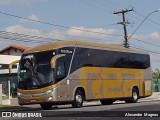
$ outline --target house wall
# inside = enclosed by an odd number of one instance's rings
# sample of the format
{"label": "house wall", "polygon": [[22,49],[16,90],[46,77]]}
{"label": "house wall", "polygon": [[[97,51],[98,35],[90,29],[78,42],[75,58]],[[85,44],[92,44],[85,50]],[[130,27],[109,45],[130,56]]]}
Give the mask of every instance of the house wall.
{"label": "house wall", "polygon": [[[17,76],[18,65],[17,64],[17,68],[12,69],[12,74],[9,74],[9,70],[8,67],[10,63],[16,60],[20,60],[20,56],[6,55],[0,55],[0,84],[2,84],[2,86],[3,90],[2,88],[3,95],[8,95],[8,89],[9,91],[8,86],[8,79],[10,82],[10,87],[11,87],[10,89],[11,95],[15,95],[16,94],[17,82],[18,81]],[[4,66],[6,67],[3,67]]]}
{"label": "house wall", "polygon": [[16,60],[20,60],[20,57],[22,56],[18,56],[8,55],[0,55],[0,64],[9,64],[14,61]]}
{"label": "house wall", "polygon": [[10,49],[2,53],[4,55],[8,55],[21,56],[22,55],[22,51],[17,49],[11,48]]}

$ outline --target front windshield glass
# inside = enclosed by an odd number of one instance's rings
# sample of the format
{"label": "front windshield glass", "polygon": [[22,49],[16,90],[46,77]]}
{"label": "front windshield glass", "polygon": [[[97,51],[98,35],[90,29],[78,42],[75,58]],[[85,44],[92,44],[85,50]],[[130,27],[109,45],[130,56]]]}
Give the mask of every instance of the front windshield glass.
{"label": "front windshield glass", "polygon": [[54,72],[52,68],[51,70],[51,65],[50,63],[51,59],[55,54],[53,50],[52,51],[40,52],[35,53],[31,54],[24,54],[21,59],[20,63],[19,72],[19,80],[18,87],[21,89],[29,89],[38,88],[38,87],[47,85],[51,83],[54,83]]}

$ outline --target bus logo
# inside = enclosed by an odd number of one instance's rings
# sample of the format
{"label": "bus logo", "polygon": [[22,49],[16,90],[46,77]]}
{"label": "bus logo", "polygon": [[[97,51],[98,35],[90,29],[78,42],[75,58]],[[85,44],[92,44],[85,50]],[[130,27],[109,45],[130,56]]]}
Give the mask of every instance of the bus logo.
{"label": "bus logo", "polygon": [[2,112],[2,117],[11,117],[11,112]]}
{"label": "bus logo", "polygon": [[65,50],[61,49],[61,53],[67,53],[71,54],[73,52],[70,50]]}

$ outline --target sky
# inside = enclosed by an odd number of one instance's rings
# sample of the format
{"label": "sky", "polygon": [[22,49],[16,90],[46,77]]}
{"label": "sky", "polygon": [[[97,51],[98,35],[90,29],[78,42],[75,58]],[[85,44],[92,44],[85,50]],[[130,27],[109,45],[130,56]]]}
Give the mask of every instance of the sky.
{"label": "sky", "polygon": [[[137,28],[137,30],[129,40],[130,49],[141,49],[145,51],[148,51],[151,57],[151,62],[152,70],[160,69],[160,19],[160,12],[152,12],[159,9],[160,9],[160,0],[0,0],[0,49],[8,46],[12,44],[17,45],[33,47],[48,42],[53,39],[64,40],[76,40],[92,42],[96,43],[105,44],[122,45],[124,39],[123,26],[117,23],[122,21],[122,14],[116,15],[112,13],[115,11],[119,11],[133,8],[134,11],[129,12],[125,14],[126,20],[131,23],[127,25],[127,32],[129,37]],[[27,19],[23,19],[19,17],[27,18]],[[35,20],[33,21],[27,20],[28,19]],[[41,21],[42,22],[36,22],[34,21]],[[138,28],[139,24],[141,26]]]}

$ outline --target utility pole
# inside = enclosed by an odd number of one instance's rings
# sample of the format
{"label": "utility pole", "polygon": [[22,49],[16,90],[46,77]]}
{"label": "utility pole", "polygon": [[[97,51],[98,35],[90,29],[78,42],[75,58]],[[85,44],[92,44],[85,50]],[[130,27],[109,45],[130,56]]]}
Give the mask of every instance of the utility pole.
{"label": "utility pole", "polygon": [[125,17],[125,13],[132,11],[133,11],[133,8],[129,10],[128,9],[116,12],[112,13],[115,14],[122,14],[123,22],[119,22],[116,24],[120,24],[123,25],[124,33],[124,39],[125,39],[123,43],[124,47],[129,48],[129,44],[128,39],[126,26],[128,26],[126,25],[131,23],[127,21],[126,23]]}

